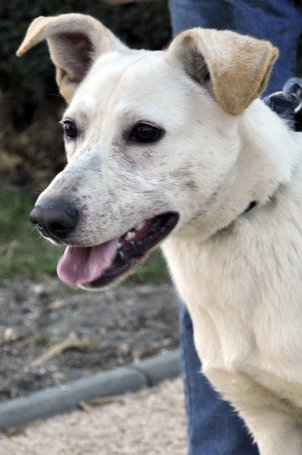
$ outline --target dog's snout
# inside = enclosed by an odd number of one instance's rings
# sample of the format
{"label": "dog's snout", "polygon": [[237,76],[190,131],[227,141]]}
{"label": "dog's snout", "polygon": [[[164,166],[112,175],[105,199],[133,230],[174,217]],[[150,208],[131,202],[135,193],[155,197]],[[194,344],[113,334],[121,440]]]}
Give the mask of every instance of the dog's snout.
{"label": "dog's snout", "polygon": [[49,237],[55,240],[62,240],[68,237],[70,233],[74,230],[78,223],[79,217],[79,212],[71,203],[61,200],[56,201],[49,201],[43,204],[37,204],[31,212],[30,215],[30,220],[44,236]]}

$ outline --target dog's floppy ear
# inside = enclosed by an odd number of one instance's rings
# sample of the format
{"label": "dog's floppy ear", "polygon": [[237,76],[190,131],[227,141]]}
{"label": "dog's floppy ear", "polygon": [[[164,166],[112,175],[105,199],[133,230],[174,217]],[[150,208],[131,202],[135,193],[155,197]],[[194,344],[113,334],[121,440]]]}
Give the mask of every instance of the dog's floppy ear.
{"label": "dog's floppy ear", "polygon": [[185,71],[196,81],[205,85],[210,77],[213,93],[215,98],[225,112],[234,115],[238,115],[256,98],[263,92],[266,86],[274,63],[278,55],[278,50],[269,42],[242,35],[229,31],[221,31],[210,29],[195,28],[183,32],[174,39],[168,51],[172,55],[180,60]]}
{"label": "dog's floppy ear", "polygon": [[90,16],[74,13],[50,17],[39,17],[34,20],[29,27],[23,42],[17,52],[17,56],[21,56],[36,44],[46,39],[48,44],[51,58],[56,68],[56,80],[61,93],[68,103],[70,101],[78,85],[83,79],[94,61],[100,54],[114,50],[122,50],[127,48],[112,33],[97,20]]}

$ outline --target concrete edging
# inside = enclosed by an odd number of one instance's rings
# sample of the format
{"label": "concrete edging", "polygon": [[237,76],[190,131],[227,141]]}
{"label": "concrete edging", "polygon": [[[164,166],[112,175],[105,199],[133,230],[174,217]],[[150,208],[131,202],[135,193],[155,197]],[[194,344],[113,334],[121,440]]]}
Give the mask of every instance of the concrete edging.
{"label": "concrete edging", "polygon": [[129,392],[133,392],[145,387],[151,387],[166,379],[177,377],[179,374],[179,354],[178,350],[174,350],[167,353],[154,356],[138,362],[106,372],[101,372],[93,375],[87,378],[76,380],[61,386],[48,388],[34,393],[26,397],[12,400],[0,404],[0,432],[12,427],[21,427],[39,418],[48,418],[55,415],[72,411],[78,408],[79,402],[96,398],[119,395]]}

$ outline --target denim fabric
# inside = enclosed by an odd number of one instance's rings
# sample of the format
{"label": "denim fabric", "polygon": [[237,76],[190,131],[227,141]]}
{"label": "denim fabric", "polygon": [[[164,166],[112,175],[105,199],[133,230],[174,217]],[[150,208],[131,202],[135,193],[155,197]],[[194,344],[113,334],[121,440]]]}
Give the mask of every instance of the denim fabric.
{"label": "denim fabric", "polygon": [[220,29],[228,29],[260,38],[269,40],[279,48],[281,54],[275,65],[267,92],[280,90],[286,80],[294,75],[297,45],[297,40],[302,29],[301,1],[289,0],[169,0],[169,4],[173,33],[176,34],[185,29],[199,26]]}
{"label": "denim fabric", "polygon": [[[221,29],[228,29],[272,41],[280,49],[280,56],[275,65],[266,94],[270,93],[281,89],[288,78],[294,76],[298,35],[302,32],[302,24],[301,1],[286,0],[169,0],[172,25],[174,34],[186,29],[198,26]],[[184,384],[188,427],[189,455],[255,455],[259,453],[256,445],[252,441],[243,423],[228,403],[224,402],[212,388],[201,372],[201,365],[193,345],[192,324],[189,315],[184,305],[180,304],[181,352],[181,365]]]}

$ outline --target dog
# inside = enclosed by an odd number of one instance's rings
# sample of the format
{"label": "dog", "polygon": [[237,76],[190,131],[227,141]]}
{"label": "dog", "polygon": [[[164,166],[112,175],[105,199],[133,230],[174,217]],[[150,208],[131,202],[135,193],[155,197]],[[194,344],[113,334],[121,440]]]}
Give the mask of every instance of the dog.
{"label": "dog", "polygon": [[54,243],[67,245],[58,265],[58,274],[61,280],[71,286],[97,290],[121,281],[157,245],[161,245],[178,292],[188,307],[193,323],[195,344],[203,365],[203,371],[217,391],[231,403],[244,420],[262,455],[302,455],[302,138],[258,98],[265,88],[279,51],[271,43],[231,32],[197,28],[181,32],[164,51],[131,50],[95,18],[79,14],[67,14],[54,17],[40,17],[33,21],[17,54],[21,55],[40,41],[47,40],[51,58],[56,68],[57,85],[68,106],[62,121],[68,163],[39,197],[29,217],[43,236]]}

